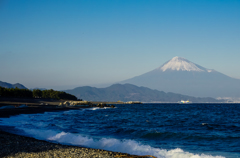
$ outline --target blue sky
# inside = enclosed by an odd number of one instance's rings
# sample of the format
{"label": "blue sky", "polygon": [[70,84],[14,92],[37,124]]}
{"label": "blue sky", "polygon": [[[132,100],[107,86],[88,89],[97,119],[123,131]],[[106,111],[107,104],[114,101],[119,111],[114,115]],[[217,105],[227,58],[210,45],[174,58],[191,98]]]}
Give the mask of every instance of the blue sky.
{"label": "blue sky", "polygon": [[197,64],[210,69],[214,69],[231,77],[240,78],[240,0],[234,0],[146,0],[43,0],[39,1],[35,0],[0,0],[0,81],[15,83],[19,82],[30,88],[39,87],[59,89],[64,89],[73,88],[77,86],[92,85],[117,82],[123,80],[139,75],[152,70],[160,66],[167,61],[176,56],[183,57]]}

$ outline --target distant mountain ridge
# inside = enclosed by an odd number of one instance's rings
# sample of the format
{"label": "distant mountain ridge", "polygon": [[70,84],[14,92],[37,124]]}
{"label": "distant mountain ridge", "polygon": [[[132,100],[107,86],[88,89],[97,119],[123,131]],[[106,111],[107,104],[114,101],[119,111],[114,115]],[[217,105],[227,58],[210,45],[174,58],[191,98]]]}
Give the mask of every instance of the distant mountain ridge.
{"label": "distant mountain ridge", "polygon": [[141,75],[119,82],[121,84],[129,83],[134,85],[147,87],[152,89],[156,89],[161,91],[178,93],[198,97],[215,97],[213,98],[222,97],[240,97],[240,79],[235,79],[214,70],[205,68],[190,61],[184,58],[180,57],[175,57],[170,60],[159,67],[151,71]]}
{"label": "distant mountain ridge", "polygon": [[84,100],[95,101],[119,101],[117,100],[126,101],[131,101],[152,102],[177,102],[181,100],[187,100],[191,101],[195,103],[200,102],[221,102],[224,100],[217,100],[213,98],[207,97],[209,98],[200,98],[183,95],[174,93],[166,93],[162,91],[154,90],[144,87],[140,87],[130,84],[115,84],[111,86],[106,88],[98,88],[87,86],[80,87],[72,89],[73,90],[65,90],[65,93],[66,92]]}
{"label": "distant mountain ridge", "polygon": [[0,81],[0,87],[9,88],[16,88],[16,87],[20,89],[28,89],[23,85],[19,83],[13,84],[12,84],[5,82]]}

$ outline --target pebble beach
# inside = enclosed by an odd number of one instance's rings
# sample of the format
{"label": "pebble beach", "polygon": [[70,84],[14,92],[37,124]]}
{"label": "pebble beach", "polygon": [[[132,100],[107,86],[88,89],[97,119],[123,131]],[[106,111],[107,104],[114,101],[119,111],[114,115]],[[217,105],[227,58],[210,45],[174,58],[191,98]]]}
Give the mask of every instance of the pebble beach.
{"label": "pebble beach", "polygon": [[45,141],[35,139],[8,133],[3,131],[0,131],[0,157],[5,158],[71,158],[79,158],[83,157],[90,158],[104,158],[125,157],[135,157],[128,154],[118,153],[120,152],[114,152],[97,149],[91,149],[89,148],[72,146],[57,144]]}

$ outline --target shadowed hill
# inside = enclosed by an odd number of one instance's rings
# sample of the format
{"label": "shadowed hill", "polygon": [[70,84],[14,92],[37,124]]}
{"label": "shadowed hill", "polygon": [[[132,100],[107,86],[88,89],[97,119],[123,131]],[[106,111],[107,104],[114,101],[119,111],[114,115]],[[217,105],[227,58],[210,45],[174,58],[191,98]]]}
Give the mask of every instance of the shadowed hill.
{"label": "shadowed hill", "polygon": [[26,87],[19,83],[13,84],[12,84],[5,82],[0,81],[0,87],[9,88],[15,88],[24,89],[28,89]]}
{"label": "shadowed hill", "polygon": [[153,102],[177,102],[181,100],[189,100],[193,102],[223,102],[223,100],[220,101],[213,98],[207,97],[209,98],[200,98],[174,93],[166,93],[162,91],[154,90],[144,87],[140,87],[130,84],[115,84],[111,86],[106,88],[97,88],[88,86],[80,87],[70,90],[65,90],[65,93],[66,92],[84,100],[95,101],[119,101],[117,100],[126,101],[132,101]]}

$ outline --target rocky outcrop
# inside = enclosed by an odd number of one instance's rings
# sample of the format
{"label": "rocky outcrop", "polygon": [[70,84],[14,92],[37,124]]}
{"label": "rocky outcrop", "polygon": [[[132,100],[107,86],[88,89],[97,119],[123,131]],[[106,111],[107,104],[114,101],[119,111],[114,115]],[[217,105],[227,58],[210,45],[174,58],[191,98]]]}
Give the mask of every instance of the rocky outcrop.
{"label": "rocky outcrop", "polygon": [[108,107],[115,108],[115,106],[113,105],[109,105],[101,103],[96,105],[98,106],[97,107],[101,108]]}
{"label": "rocky outcrop", "polygon": [[58,105],[64,107],[72,106],[85,105],[92,106],[92,103],[88,101],[64,101],[66,102],[62,102]]}
{"label": "rocky outcrop", "polygon": [[58,105],[61,107],[65,107],[76,106],[87,106],[91,107],[95,106],[101,108],[108,107],[114,108],[116,106],[112,105],[109,105],[104,103],[100,103],[96,105],[95,103],[95,105],[91,102],[87,101],[64,101],[66,102],[62,102]]}

